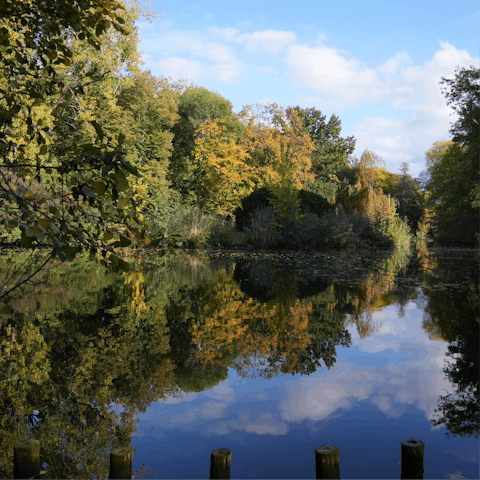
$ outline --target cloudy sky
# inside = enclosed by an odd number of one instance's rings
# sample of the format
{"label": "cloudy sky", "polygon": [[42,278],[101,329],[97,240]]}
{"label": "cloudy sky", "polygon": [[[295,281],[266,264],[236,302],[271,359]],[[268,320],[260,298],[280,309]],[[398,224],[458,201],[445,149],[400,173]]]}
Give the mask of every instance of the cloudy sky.
{"label": "cloudy sky", "polygon": [[450,139],[449,128],[455,117],[447,105],[439,84],[441,77],[453,78],[455,66],[480,68],[480,10],[478,0],[463,0],[459,2],[448,0],[377,0],[330,2],[319,0],[288,1],[284,0],[201,1],[193,0],[153,0],[152,7],[163,17],[154,19],[152,23],[143,20],[138,23],[144,67],[155,75],[181,79],[217,92],[232,102],[234,111],[239,112],[245,104],[276,102],[283,106],[315,107],[329,118],[334,113],[342,120],[342,136],[354,135],[357,140],[355,154],[359,157],[366,147],[384,158],[388,171],[397,172],[401,162],[409,162],[414,178],[425,168],[424,154],[435,140]]}

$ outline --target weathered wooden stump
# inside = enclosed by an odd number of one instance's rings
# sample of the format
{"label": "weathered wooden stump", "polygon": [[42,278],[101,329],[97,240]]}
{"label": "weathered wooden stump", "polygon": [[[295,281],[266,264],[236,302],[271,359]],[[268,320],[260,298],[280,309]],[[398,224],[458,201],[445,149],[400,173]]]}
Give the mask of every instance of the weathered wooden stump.
{"label": "weathered wooden stump", "polygon": [[118,480],[122,479],[126,479],[130,480],[132,476],[133,447],[120,447],[112,450],[110,456],[110,463],[109,480],[113,479]]}
{"label": "weathered wooden stump", "polygon": [[41,470],[40,457],[40,441],[32,439],[18,443],[13,446],[14,452],[14,479],[29,479],[39,475]]}
{"label": "weathered wooden stump", "polygon": [[419,479],[423,479],[424,471],[424,452],[425,446],[422,441],[415,439],[408,439],[401,442],[401,479],[409,479],[414,480]]}
{"label": "weathered wooden stump", "polygon": [[230,475],[231,459],[232,455],[230,449],[220,448],[212,451],[211,456],[210,475],[209,479],[230,479]]}
{"label": "weathered wooden stump", "polygon": [[323,445],[315,448],[315,479],[340,479],[340,455],[339,448],[329,445]]}

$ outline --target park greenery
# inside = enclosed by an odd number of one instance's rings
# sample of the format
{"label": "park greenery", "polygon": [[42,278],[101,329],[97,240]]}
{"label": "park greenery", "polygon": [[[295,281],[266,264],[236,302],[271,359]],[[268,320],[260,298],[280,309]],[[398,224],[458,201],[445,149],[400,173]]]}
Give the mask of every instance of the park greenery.
{"label": "park greenery", "polygon": [[[449,373],[461,387],[464,404],[470,405],[473,380],[464,372],[475,358],[474,337],[467,332],[479,327],[474,308],[479,286],[469,282],[452,304],[435,286],[434,269],[443,269],[459,284],[458,272],[429,257],[426,245],[432,242],[447,246],[477,247],[479,240],[480,172],[480,69],[457,69],[453,80],[443,80],[447,102],[459,114],[449,140],[439,140],[425,153],[426,169],[416,180],[403,162],[398,173],[386,172],[383,159],[367,148],[359,158],[353,157],[355,137],[341,137],[341,121],[334,113],[329,120],[317,108],[247,105],[236,114],[230,101],[204,87],[157,76],[142,69],[135,23],[140,17],[153,17],[156,13],[141,8],[137,1],[97,0],[71,1],[2,0],[0,10],[0,240],[5,251],[0,263],[0,422],[2,430],[0,473],[11,478],[11,445],[33,433],[46,439],[44,454],[55,478],[106,476],[106,447],[127,444],[135,427],[135,415],[158,398],[213,387],[235,367],[240,375],[308,374],[335,363],[335,346],[351,343],[345,323],[354,323],[361,337],[374,334],[371,313],[393,303],[404,305],[415,296],[413,286],[401,299],[395,292],[395,280],[407,263],[409,248],[415,238],[425,289],[433,300],[427,306],[426,330],[457,344],[450,353],[465,355],[458,365],[468,381],[454,369]],[[205,245],[255,249],[297,250],[306,255],[305,265],[328,248],[338,250],[329,267],[360,270],[362,279],[355,285],[326,282],[303,270],[296,276],[253,259],[233,267],[185,254],[177,248]],[[476,419],[466,414],[458,419],[453,398],[444,398],[442,420],[454,434],[472,434]],[[377,263],[359,250],[389,248],[389,255]],[[252,355],[268,360],[260,370],[250,363]],[[136,252],[155,253],[138,263]],[[238,277],[249,276],[251,292]],[[124,406],[120,414],[109,407],[114,403]],[[451,318],[466,318],[465,323],[453,323]]]}
{"label": "park greenery", "polygon": [[249,244],[272,248],[379,247],[409,244],[412,236],[451,245],[476,246],[479,237],[478,212],[480,206],[478,124],[480,93],[478,68],[458,69],[453,80],[442,79],[446,97],[460,118],[452,127],[452,141],[437,141],[426,154],[427,169],[418,180],[410,177],[408,164],[402,164],[400,174],[385,171],[381,157],[366,149],[359,159],[351,156],[356,144],[355,137],[341,137],[341,121],[335,114],[328,120],[317,108],[283,107],[276,104],[246,106],[236,114],[230,102],[217,93],[183,81],[176,82],[142,70],[135,20],[156,15],[135,2],[89,0],[81,3],[24,0],[17,2],[6,0],[0,9],[0,146],[2,161],[0,168],[0,205],[1,237],[4,243],[18,242],[27,247],[48,248],[51,257],[70,261],[83,250],[101,262],[128,269],[120,250],[126,247],[170,246],[209,244]]}

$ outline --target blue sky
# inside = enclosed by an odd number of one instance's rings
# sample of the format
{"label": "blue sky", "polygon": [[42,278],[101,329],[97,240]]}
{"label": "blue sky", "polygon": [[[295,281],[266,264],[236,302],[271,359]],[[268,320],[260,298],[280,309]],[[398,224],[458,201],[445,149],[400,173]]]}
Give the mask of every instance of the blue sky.
{"label": "blue sky", "polygon": [[385,159],[386,169],[395,173],[403,161],[411,165],[410,173],[415,177],[425,168],[424,154],[434,141],[449,138],[450,123],[456,118],[446,103],[439,84],[441,77],[453,78],[455,66],[480,68],[480,10],[478,0],[446,1],[403,0],[399,1],[379,0],[328,2],[320,0],[299,2],[251,0],[234,1],[153,0],[151,8],[164,15],[150,23],[144,19],[138,22],[144,68],[152,71],[154,75],[182,79],[219,93],[232,102],[234,111],[239,112],[247,104],[275,102],[283,106],[315,107],[329,118],[334,113],[342,120],[342,136],[354,135],[357,140],[354,155],[359,156],[366,147]]}

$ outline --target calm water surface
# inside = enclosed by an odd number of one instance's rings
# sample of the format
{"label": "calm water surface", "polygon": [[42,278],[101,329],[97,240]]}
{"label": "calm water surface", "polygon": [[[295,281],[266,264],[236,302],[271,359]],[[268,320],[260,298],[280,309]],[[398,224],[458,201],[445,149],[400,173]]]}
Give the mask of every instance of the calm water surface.
{"label": "calm water surface", "polygon": [[[232,262],[233,278],[247,299],[274,305],[290,305],[290,324],[307,316],[312,331],[317,333],[304,346],[297,333],[290,330],[286,340],[296,344],[291,355],[282,355],[286,348],[279,334],[273,343],[267,333],[262,340],[278,350],[266,348],[263,355],[245,348],[251,363],[246,367],[244,358],[232,360],[224,379],[202,391],[190,392],[153,403],[139,418],[133,444],[136,449],[135,465],[145,464],[161,478],[208,478],[210,452],[218,447],[232,450],[231,478],[314,478],[314,448],[323,444],[336,445],[340,450],[342,478],[400,478],[400,447],[402,439],[415,438],[425,442],[425,478],[479,478],[479,442],[474,436],[463,436],[459,424],[473,418],[478,433],[478,405],[475,401],[478,384],[478,266],[471,251],[432,251],[429,265],[412,259],[404,263],[354,254],[346,256],[333,254],[304,255],[240,254],[227,257]],[[446,425],[432,426],[440,398],[451,395],[458,400],[459,389],[445,373],[446,362],[459,366],[465,375],[471,367],[477,374],[470,377],[468,409],[476,409],[477,415],[449,420],[460,435],[447,437]],[[221,345],[251,346],[247,332],[226,336],[218,329]],[[447,407],[459,412],[463,407],[448,396]],[[452,344],[459,344],[458,361],[452,360]],[[311,308],[294,310],[296,301]],[[275,370],[273,360],[286,367]],[[224,325],[228,318],[219,315]],[[330,328],[321,328],[326,321]],[[309,347],[314,353],[306,356]]]}
{"label": "calm water surface", "polygon": [[16,308],[32,311],[29,318],[16,323],[4,314],[0,340],[0,426],[2,430],[0,478],[11,478],[11,444],[31,437],[41,440],[43,461],[52,478],[104,478],[108,473],[108,453],[111,447],[132,444],[135,449],[133,467],[138,478],[208,478],[210,453],[219,447],[232,450],[231,478],[314,478],[314,447],[327,444],[339,447],[342,479],[400,478],[400,450],[403,439],[416,438],[425,442],[425,478],[479,478],[478,404],[480,319],[479,312],[479,259],[474,250],[440,249],[406,255],[401,252],[294,253],[212,252],[208,255],[149,259],[125,276],[84,260],[46,272],[38,285],[22,290]]}

